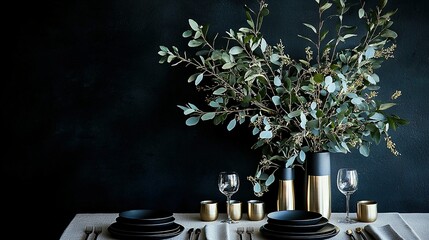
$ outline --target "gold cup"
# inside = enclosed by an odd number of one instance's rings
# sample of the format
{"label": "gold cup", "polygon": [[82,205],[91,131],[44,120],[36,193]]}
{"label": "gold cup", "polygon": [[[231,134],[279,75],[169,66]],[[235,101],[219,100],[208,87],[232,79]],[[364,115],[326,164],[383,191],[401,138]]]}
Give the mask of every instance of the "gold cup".
{"label": "gold cup", "polygon": [[374,222],[377,218],[378,213],[377,210],[377,203],[376,201],[368,200],[362,200],[357,203],[357,217],[358,221],[363,222]]}
{"label": "gold cup", "polygon": [[[235,221],[241,220],[242,216],[242,202],[237,200],[230,200],[229,208],[230,214],[231,219]],[[226,202],[226,203],[228,207],[228,202]]]}
{"label": "gold cup", "polygon": [[200,219],[203,221],[215,221],[218,217],[218,209],[217,202],[212,200],[204,200],[200,202]]}
{"label": "gold cup", "polygon": [[249,220],[254,221],[259,221],[264,219],[265,217],[265,209],[264,202],[259,200],[249,200],[248,203],[248,216]]}

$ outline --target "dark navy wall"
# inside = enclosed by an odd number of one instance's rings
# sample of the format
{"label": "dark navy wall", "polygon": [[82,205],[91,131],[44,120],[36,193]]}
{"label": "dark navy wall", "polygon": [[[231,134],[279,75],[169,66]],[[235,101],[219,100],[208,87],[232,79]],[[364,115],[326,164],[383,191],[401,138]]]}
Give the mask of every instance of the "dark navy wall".
{"label": "dark navy wall", "polygon": [[[197,212],[200,200],[207,199],[226,200],[217,189],[216,178],[219,171],[226,169],[236,170],[241,174],[242,186],[234,198],[244,201],[254,198],[251,185],[245,178],[253,174],[260,157],[259,152],[249,149],[255,139],[245,126],[228,133],[225,126],[215,126],[208,121],[193,127],[184,126],[185,117],[175,105],[190,102],[201,103],[202,98],[186,80],[192,69],[158,64],[158,45],[175,45],[183,49],[187,42],[181,38],[181,33],[188,28],[187,19],[192,18],[201,23],[210,23],[212,33],[235,29],[245,25],[243,4],[255,5],[256,1],[245,0],[160,0],[156,1],[138,0],[105,1],[44,1],[8,3],[3,10],[9,13],[2,38],[7,40],[1,99],[3,128],[2,169],[4,205],[12,229],[30,222],[34,227],[25,232],[57,240],[76,212],[116,212],[127,209],[160,207],[176,212]],[[366,158],[357,153],[332,155],[332,196],[333,212],[344,212],[344,196],[337,191],[335,184],[335,173],[341,167],[355,167],[359,170],[360,188],[351,198],[352,212],[357,199],[373,199],[379,201],[379,211],[429,212],[429,164],[427,152],[429,148],[429,103],[427,95],[429,88],[429,8],[426,0],[408,1],[390,0],[388,7],[399,9],[393,27],[398,33],[396,57],[386,62],[378,72],[382,87],[379,96],[386,99],[398,88],[403,94],[396,109],[398,115],[409,120],[410,124],[391,134],[402,156],[394,157],[384,145],[373,147],[370,157]],[[306,45],[296,35],[307,31],[301,22],[313,22],[316,10],[314,1],[273,1],[268,1],[271,12],[265,20],[263,31],[271,45],[281,38],[291,56],[301,56]],[[275,205],[276,188],[263,197],[270,209]],[[54,226],[54,231],[40,231],[48,225]],[[52,220],[47,222],[37,220],[41,215]]]}

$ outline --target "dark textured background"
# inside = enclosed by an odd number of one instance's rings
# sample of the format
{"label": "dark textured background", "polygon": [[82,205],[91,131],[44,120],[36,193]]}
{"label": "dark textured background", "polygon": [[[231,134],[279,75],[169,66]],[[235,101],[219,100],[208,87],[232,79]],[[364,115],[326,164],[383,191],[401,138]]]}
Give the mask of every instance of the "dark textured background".
{"label": "dark textured background", "polygon": [[[211,23],[210,33],[218,32],[222,35],[229,27],[235,29],[246,24],[242,7],[245,2],[253,7],[257,1],[221,0],[161,0],[157,1],[137,0],[105,1],[44,1],[8,3],[3,9],[7,14],[3,37],[7,42],[4,46],[6,54],[1,98],[3,130],[2,159],[3,197],[6,202],[2,207],[11,229],[26,227],[24,234],[56,240],[76,213],[89,212],[117,212],[128,209],[161,207],[176,212],[198,212],[199,201],[205,199],[225,200],[217,189],[216,180],[218,172],[225,169],[237,170],[242,178],[242,187],[233,198],[246,201],[255,197],[246,176],[253,175],[260,156],[259,152],[249,149],[255,139],[245,126],[228,133],[225,126],[215,126],[210,122],[204,122],[194,127],[184,126],[185,117],[175,105],[189,102],[200,103],[202,98],[186,80],[193,69],[158,64],[158,45],[175,45],[184,50],[186,43],[180,34],[188,28],[187,19],[192,18],[201,23]],[[394,110],[398,115],[409,120],[410,124],[391,134],[402,156],[394,157],[385,147],[383,142],[372,150],[370,157],[366,158],[357,153],[332,155],[332,176],[341,166],[358,168],[360,180],[359,190],[351,197],[352,212],[358,199],[374,199],[379,201],[379,211],[429,212],[429,162],[427,153],[429,145],[429,103],[427,95],[429,84],[429,18],[427,1],[397,1],[389,1],[388,8],[399,8],[392,28],[398,32],[396,57],[386,62],[377,72],[381,80],[380,98],[386,99],[398,88],[403,94]],[[282,39],[290,56],[302,56],[306,44],[296,35],[308,31],[301,22],[313,22],[316,10],[314,0],[298,1],[271,1],[269,3],[270,14],[265,20],[263,29],[266,39],[272,44]],[[344,212],[344,196],[339,193],[333,179],[332,184],[332,205],[335,212]],[[263,198],[269,207],[274,207],[276,188]],[[45,217],[49,221],[40,221],[39,217]],[[53,230],[44,230],[51,225]]]}

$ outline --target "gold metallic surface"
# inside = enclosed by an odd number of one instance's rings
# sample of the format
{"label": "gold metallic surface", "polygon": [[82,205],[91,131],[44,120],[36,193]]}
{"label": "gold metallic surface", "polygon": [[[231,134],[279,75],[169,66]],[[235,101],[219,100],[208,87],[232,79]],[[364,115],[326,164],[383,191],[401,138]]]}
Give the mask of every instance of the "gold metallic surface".
{"label": "gold metallic surface", "polygon": [[279,183],[278,195],[277,200],[277,209],[278,211],[285,210],[295,210],[295,193],[294,189],[293,180],[280,180]]}
{"label": "gold metallic surface", "polygon": [[331,214],[331,180],[330,175],[320,176],[315,176],[309,175],[307,179],[307,186],[306,201],[307,211],[317,212],[321,214],[325,218],[329,219]]}
{"label": "gold metallic surface", "polygon": [[377,201],[365,200],[363,201],[359,201],[357,204],[357,217],[358,221],[363,222],[374,222],[377,218],[378,213],[377,208]]}
{"label": "gold metallic surface", "polygon": [[[230,214],[231,219],[235,221],[241,220],[242,216],[242,202],[237,200],[230,200],[229,208]],[[228,202],[226,202],[226,203],[228,207]]]}
{"label": "gold metallic surface", "polygon": [[218,216],[218,209],[217,202],[212,200],[205,200],[200,202],[200,219],[203,221],[213,221],[217,220]]}
{"label": "gold metallic surface", "polygon": [[249,220],[254,221],[259,221],[264,219],[265,217],[265,205],[263,201],[257,200],[249,200],[248,203],[248,216]]}

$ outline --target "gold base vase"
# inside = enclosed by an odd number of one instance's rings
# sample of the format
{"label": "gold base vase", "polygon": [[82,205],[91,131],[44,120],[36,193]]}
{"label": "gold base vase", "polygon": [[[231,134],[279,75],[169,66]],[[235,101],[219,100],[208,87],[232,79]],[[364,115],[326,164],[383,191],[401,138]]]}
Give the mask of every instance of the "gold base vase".
{"label": "gold base vase", "polygon": [[325,218],[329,219],[331,215],[331,189],[330,156],[330,152],[319,152],[315,153],[307,153],[305,164],[306,186],[306,210],[320,213]]}
{"label": "gold base vase", "polygon": [[295,177],[294,174],[294,169],[292,168],[287,168],[285,167],[280,169],[279,184],[278,188],[277,205],[277,211],[286,210],[295,210],[295,196],[294,181]]}

